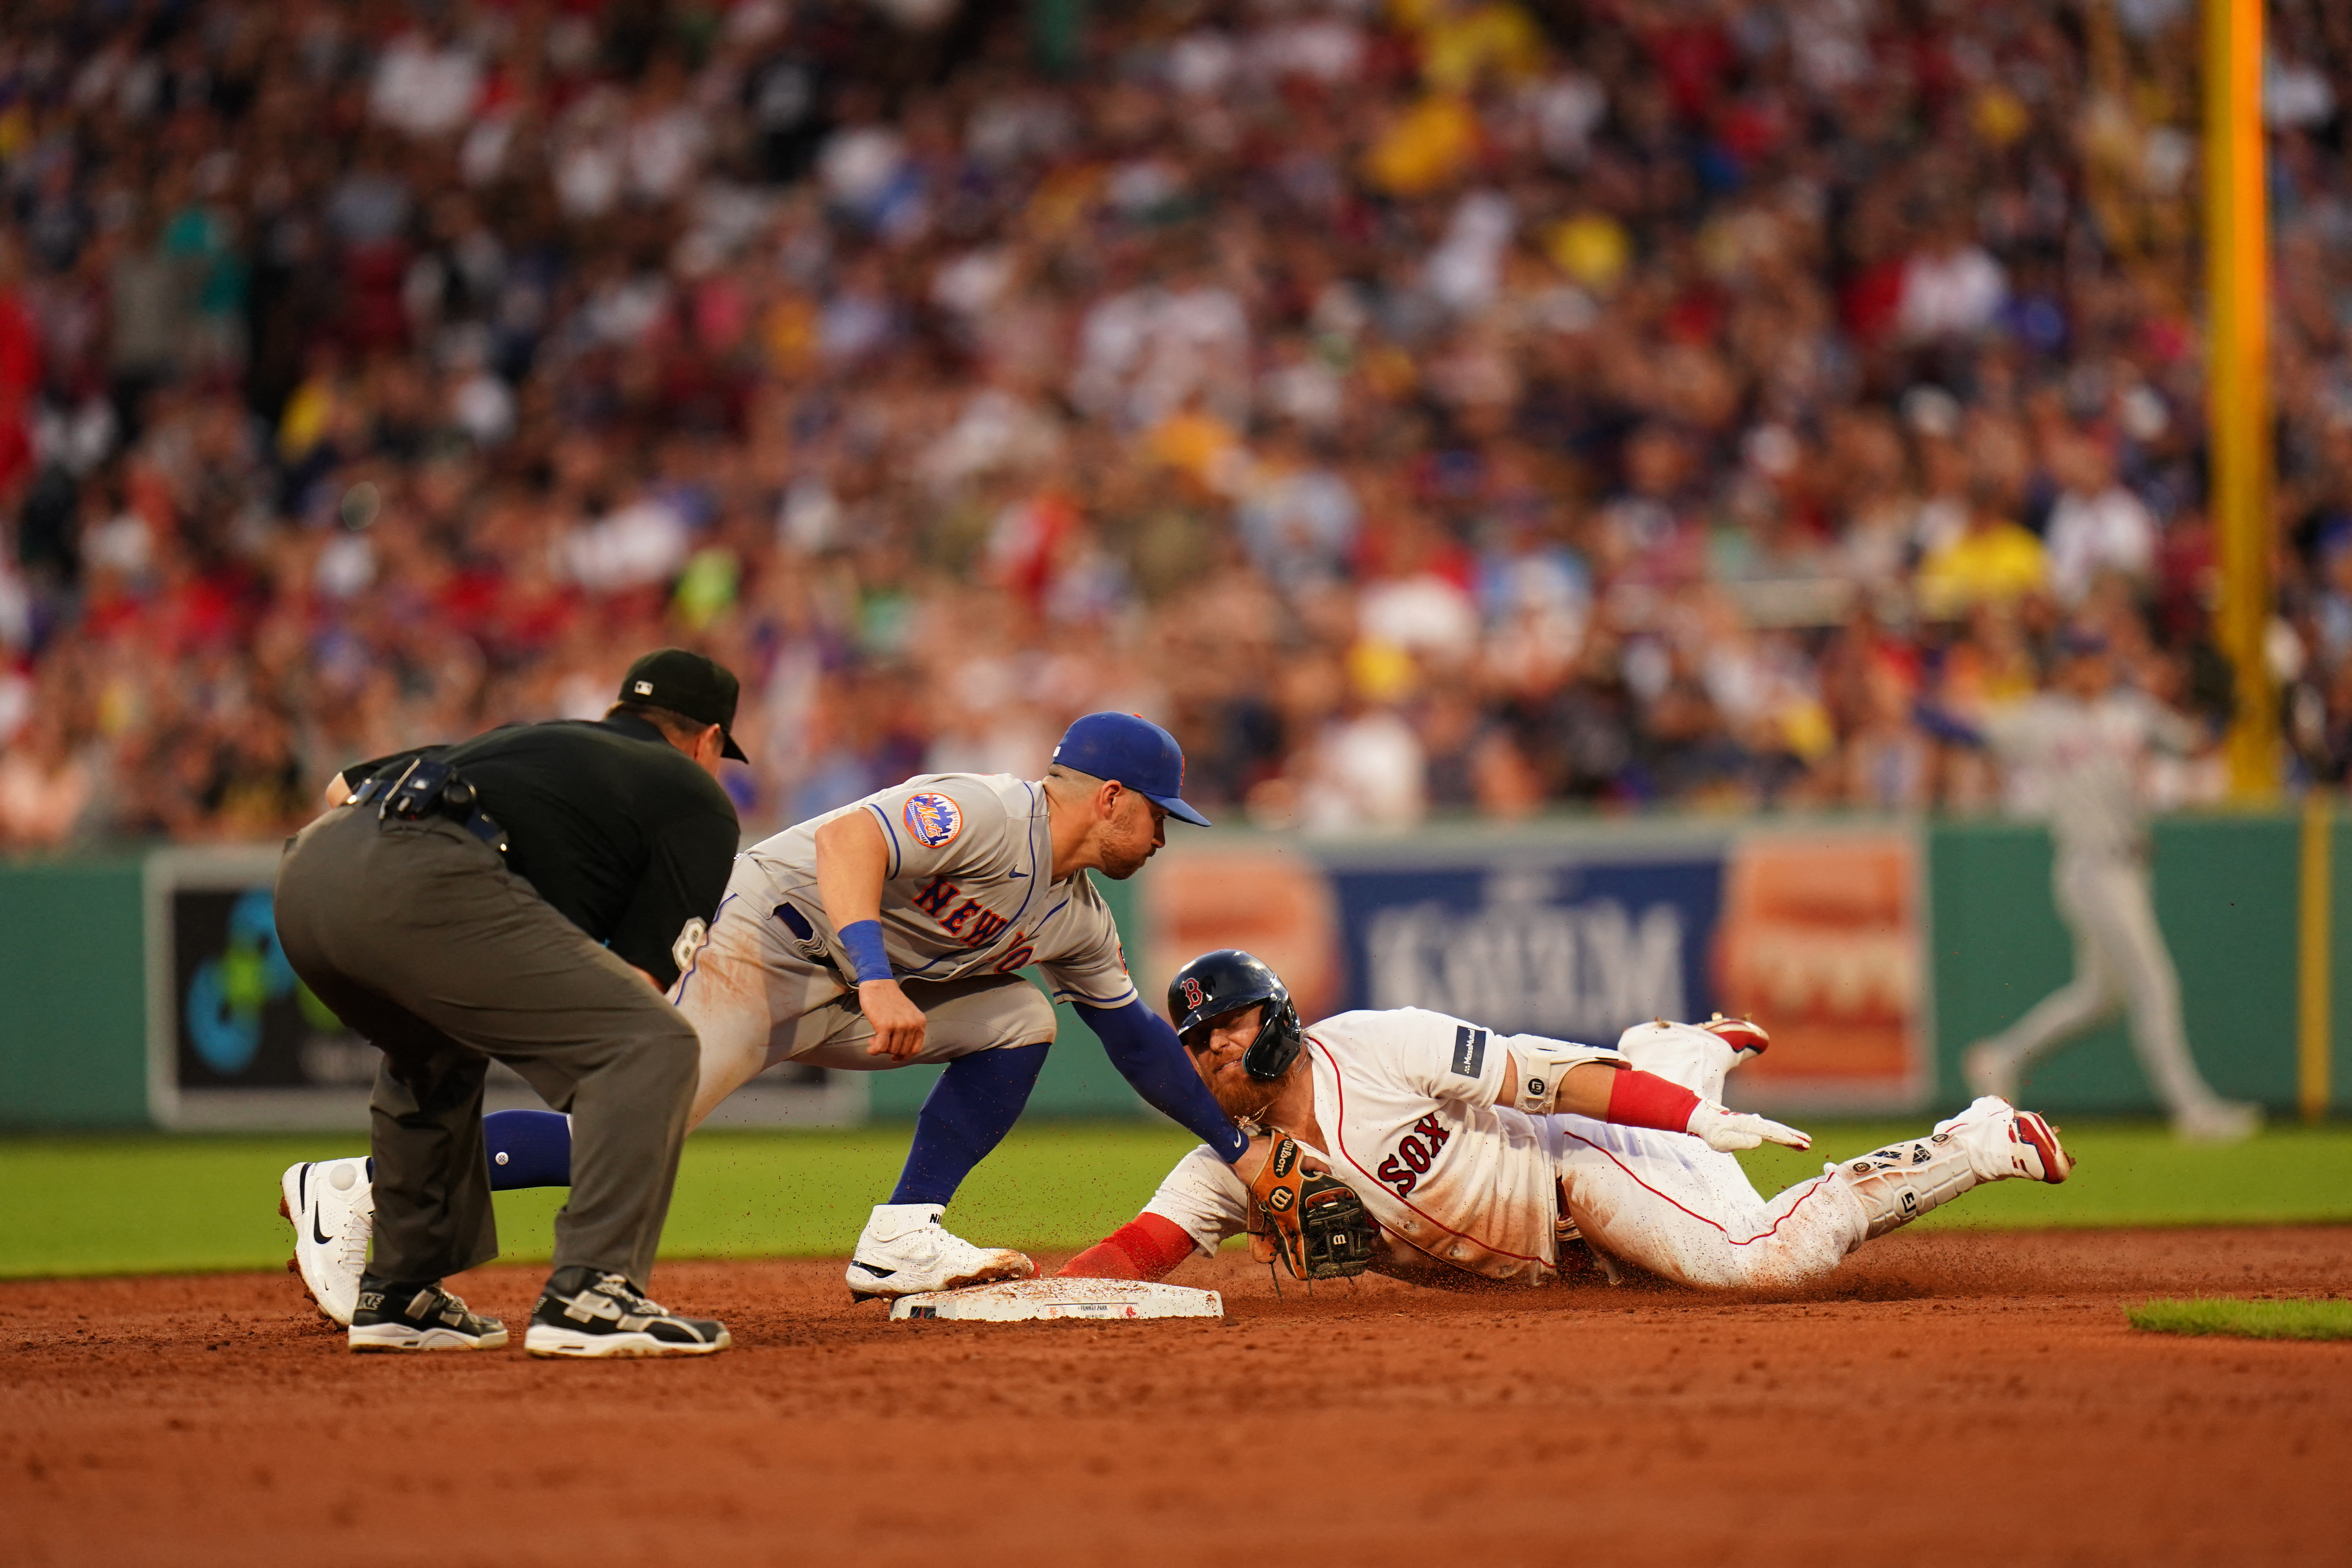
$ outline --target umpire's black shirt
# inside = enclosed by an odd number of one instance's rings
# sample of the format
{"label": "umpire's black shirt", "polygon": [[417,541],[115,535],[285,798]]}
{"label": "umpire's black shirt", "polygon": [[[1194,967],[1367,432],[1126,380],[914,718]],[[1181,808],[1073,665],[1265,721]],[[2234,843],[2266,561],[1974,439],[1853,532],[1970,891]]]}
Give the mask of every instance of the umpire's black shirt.
{"label": "umpire's black shirt", "polygon": [[477,791],[480,805],[509,835],[508,865],[570,921],[667,988],[678,973],[672,952],[688,921],[713,919],[740,838],[737,814],[725,790],[649,722],[625,714],[593,721],[567,721],[499,728],[453,746],[425,748],[351,765],[341,775],[352,788],[420,754],[446,758]]}

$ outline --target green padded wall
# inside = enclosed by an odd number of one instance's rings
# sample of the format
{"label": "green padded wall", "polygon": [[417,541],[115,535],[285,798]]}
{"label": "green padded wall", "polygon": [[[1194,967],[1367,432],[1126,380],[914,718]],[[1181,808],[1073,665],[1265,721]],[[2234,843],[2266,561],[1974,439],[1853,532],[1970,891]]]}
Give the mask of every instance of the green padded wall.
{"label": "green padded wall", "polygon": [[[2297,822],[2292,816],[2176,817],[2158,824],[2153,838],[2157,910],[2182,981],[2184,1016],[2192,1049],[2210,1081],[2224,1095],[2259,1100],[2283,1112],[2295,1102]],[[2050,897],[2051,851],[2046,831],[2030,823],[1939,824],[1929,835],[1929,888],[1939,1105],[1955,1106],[1966,1100],[1957,1064],[1968,1044],[2007,1025],[2070,976],[2071,942]],[[2030,1079],[2033,1104],[2047,1110],[2153,1114],[2157,1107],[2118,1020],[2044,1062]],[[2339,1017],[2352,1020],[2346,997],[2334,1002]],[[2338,951],[2348,940],[2338,915]]]}
{"label": "green padded wall", "polygon": [[0,1128],[123,1128],[148,1123],[142,868],[136,858],[101,860],[0,863]]}

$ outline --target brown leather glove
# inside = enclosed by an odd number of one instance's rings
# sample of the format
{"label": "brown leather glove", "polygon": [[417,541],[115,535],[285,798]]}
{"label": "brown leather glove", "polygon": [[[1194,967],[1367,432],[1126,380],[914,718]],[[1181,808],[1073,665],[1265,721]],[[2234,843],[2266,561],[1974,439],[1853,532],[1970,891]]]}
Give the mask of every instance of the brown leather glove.
{"label": "brown leather glove", "polygon": [[1252,1197],[1265,1235],[1294,1278],[1307,1280],[1349,1277],[1362,1273],[1370,1262],[1378,1230],[1357,1194],[1332,1173],[1305,1170],[1302,1147],[1296,1139],[1279,1128],[1270,1128],[1273,1149],[1251,1184]]}

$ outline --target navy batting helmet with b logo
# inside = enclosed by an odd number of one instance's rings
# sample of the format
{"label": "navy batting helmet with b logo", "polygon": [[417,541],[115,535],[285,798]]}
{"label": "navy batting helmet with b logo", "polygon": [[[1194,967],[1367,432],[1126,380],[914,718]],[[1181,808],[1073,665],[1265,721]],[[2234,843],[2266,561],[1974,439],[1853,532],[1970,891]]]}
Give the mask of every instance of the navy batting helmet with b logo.
{"label": "navy batting helmet with b logo", "polygon": [[1243,1056],[1243,1067],[1251,1077],[1268,1081],[1280,1079],[1290,1068],[1303,1046],[1303,1028],[1286,989],[1268,966],[1242,950],[1225,949],[1202,954],[1184,965],[1171,982],[1168,994],[1169,1011],[1179,1033],[1193,1049],[1204,1045],[1207,1027],[1218,1020],[1258,1003],[1266,1005],[1256,1037]]}

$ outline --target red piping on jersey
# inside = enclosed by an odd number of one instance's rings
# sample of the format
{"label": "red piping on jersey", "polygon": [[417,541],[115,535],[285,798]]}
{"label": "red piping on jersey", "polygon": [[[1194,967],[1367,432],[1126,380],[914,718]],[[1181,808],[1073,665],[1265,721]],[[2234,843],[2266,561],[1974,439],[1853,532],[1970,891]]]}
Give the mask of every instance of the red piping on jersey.
{"label": "red piping on jersey", "polygon": [[1562,1133],[1601,1152],[1644,1190],[1678,1210],[1718,1230],[1729,1246],[1744,1247],[1774,1236],[1783,1222],[1793,1215],[1812,1194],[1821,1189],[1822,1179],[1815,1178],[1814,1185],[1768,1229],[1744,1240],[1734,1240],[1721,1223],[1689,1209],[1669,1195],[1652,1186],[1617,1158],[1612,1151],[1567,1128],[1560,1128]]}
{"label": "red piping on jersey", "polygon": [[[1339,1124],[1334,1131],[1333,1142],[1349,1163],[1384,1193],[1392,1192],[1347,1150],[1344,1139],[1344,1082],[1335,1058],[1323,1043],[1309,1037],[1309,1042],[1330,1065],[1339,1099]],[[1412,1213],[1446,1234],[1474,1244],[1491,1253],[1547,1268],[1557,1267],[1552,1260],[1515,1253],[1446,1226],[1401,1196],[1396,1200]],[[1460,1267],[1454,1259],[1436,1259],[1450,1266]],[[1436,1255],[1425,1248],[1415,1247],[1434,1259]]]}

